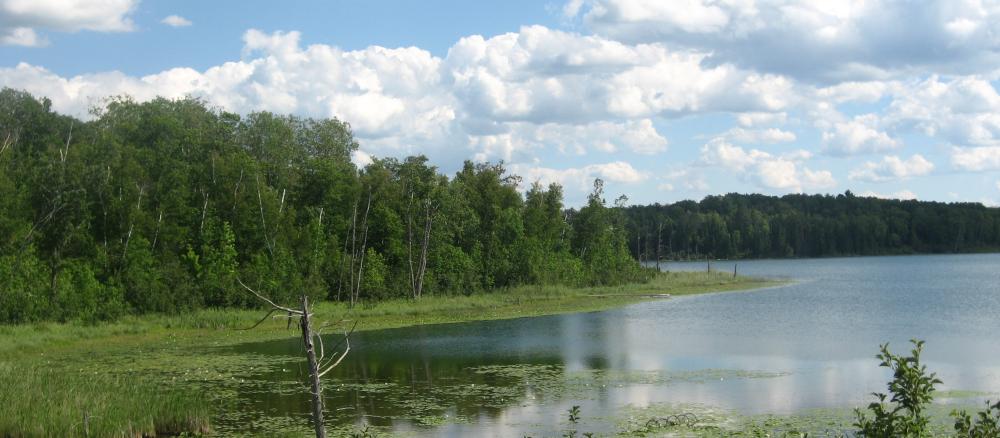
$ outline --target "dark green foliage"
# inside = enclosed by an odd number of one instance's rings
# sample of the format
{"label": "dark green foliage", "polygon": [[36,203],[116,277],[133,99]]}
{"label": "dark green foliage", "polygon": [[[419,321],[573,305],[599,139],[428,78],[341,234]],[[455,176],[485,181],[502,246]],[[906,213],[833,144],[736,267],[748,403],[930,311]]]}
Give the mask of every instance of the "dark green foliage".
{"label": "dark green foliage", "polygon": [[50,294],[51,286],[48,281],[51,276],[48,267],[41,262],[30,248],[25,252],[0,256],[0,284],[4,288],[0,297],[0,320],[7,322],[19,323],[54,317],[50,314],[51,304]]}
{"label": "dark green foliage", "polygon": [[626,209],[629,249],[634,256],[647,260],[675,258],[714,258],[817,257],[821,256],[972,252],[1000,249],[1000,209],[986,207],[978,203],[954,203],[890,200],[855,196],[849,191],[836,196],[795,194],[778,197],[753,194],[731,194],[705,197],[701,202],[685,201],[667,205],[632,206]]}
{"label": "dark green foliage", "polygon": [[871,417],[859,409],[855,409],[856,419],[855,427],[859,428],[859,436],[874,438],[911,437],[916,438],[930,436],[929,427],[929,419],[923,410],[933,399],[934,386],[941,383],[934,373],[927,373],[926,367],[919,362],[924,341],[913,340],[914,347],[909,357],[894,355],[889,351],[887,343],[880,347],[881,352],[876,356],[881,361],[880,366],[888,368],[893,371],[893,378],[888,384],[888,390],[890,395],[889,404],[885,403],[887,395],[883,393],[872,393],[879,400],[868,405]]}
{"label": "dark green foliage", "polygon": [[379,159],[359,170],[350,160],[358,146],[348,125],[337,120],[318,120],[260,112],[242,116],[211,109],[198,99],[136,101],[115,97],[93,112],[94,120],[85,122],[51,112],[51,103],[18,91],[3,88],[0,99],[0,324],[47,320],[105,320],[127,313],[174,312],[206,307],[257,306],[238,285],[237,278],[283,303],[294,303],[304,293],[315,299],[370,302],[390,298],[469,294],[527,284],[606,285],[642,279],[647,275],[628,254],[622,206],[607,207],[599,192],[580,212],[565,211],[560,186],[534,186],[523,196],[517,189],[520,180],[500,164],[467,162],[451,180],[421,157]]}

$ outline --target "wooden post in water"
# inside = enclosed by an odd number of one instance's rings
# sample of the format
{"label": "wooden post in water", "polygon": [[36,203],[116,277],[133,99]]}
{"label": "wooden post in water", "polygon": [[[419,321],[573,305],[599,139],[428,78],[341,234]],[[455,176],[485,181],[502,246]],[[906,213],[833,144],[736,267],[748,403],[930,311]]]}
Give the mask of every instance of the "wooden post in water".
{"label": "wooden post in water", "polygon": [[707,273],[711,273],[711,260],[709,256],[706,256],[707,269]]}
{"label": "wooden post in water", "polygon": [[734,263],[733,278],[735,279],[737,276],[737,271],[738,263]]}

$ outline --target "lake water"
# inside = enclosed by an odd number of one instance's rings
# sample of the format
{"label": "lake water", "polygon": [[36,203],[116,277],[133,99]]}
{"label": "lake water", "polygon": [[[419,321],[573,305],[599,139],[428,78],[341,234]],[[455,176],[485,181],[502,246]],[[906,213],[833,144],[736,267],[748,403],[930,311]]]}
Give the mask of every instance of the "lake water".
{"label": "lake water", "polygon": [[[565,411],[575,404],[595,418],[590,430],[614,430],[613,419],[625,409],[666,403],[695,404],[749,414],[765,413],[790,414],[809,409],[864,406],[873,391],[883,392],[889,375],[874,358],[880,343],[888,342],[895,353],[909,352],[911,338],[925,339],[924,361],[944,382],[939,389],[1000,393],[1000,254],[739,261],[739,274],[795,280],[788,286],[746,292],[712,294],[657,300],[608,311],[509,320],[428,326],[354,334],[351,353],[327,385],[327,403],[335,424],[366,422],[417,435],[486,436],[558,435],[565,427]],[[244,394],[263,415],[304,419],[308,416],[308,397],[291,390],[278,396],[250,391]],[[239,351],[301,358],[297,341],[243,345]],[[301,359],[284,370],[273,371],[264,378],[291,381],[301,379]],[[663,264],[663,270],[704,270],[705,262]],[[734,262],[712,262],[713,269],[732,272]]]}

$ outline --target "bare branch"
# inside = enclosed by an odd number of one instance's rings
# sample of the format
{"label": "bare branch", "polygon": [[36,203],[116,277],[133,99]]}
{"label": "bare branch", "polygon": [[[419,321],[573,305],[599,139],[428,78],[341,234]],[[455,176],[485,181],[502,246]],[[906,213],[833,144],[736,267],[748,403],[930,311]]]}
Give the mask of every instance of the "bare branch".
{"label": "bare branch", "polygon": [[259,204],[261,221],[262,225],[262,231],[265,243],[271,256],[273,257],[274,253],[270,239],[267,234],[267,228],[265,220],[264,211],[260,189],[259,175],[256,175],[255,177],[257,193]]}
{"label": "bare branch", "polygon": [[301,310],[297,310],[289,308],[284,306],[280,306],[251,288],[243,283],[241,279],[237,277],[237,280],[240,285],[254,295],[259,299],[265,302],[274,308],[288,312],[290,314],[300,315],[304,315],[304,312]]}
{"label": "bare branch", "polygon": [[327,373],[334,368],[338,366],[350,351],[349,339],[347,334],[345,334],[346,345],[345,349],[334,363],[330,365],[324,370],[319,373],[319,377],[321,378]]}
{"label": "bare branch", "polygon": [[322,338],[322,327],[315,332],[314,331],[314,336],[318,339],[320,348],[319,355],[317,359],[317,363],[322,364],[323,360],[324,360],[325,356],[324,344]]}
{"label": "bare branch", "polygon": [[255,324],[253,326],[246,328],[239,328],[234,330],[249,330],[253,329],[257,327],[270,317],[273,313],[277,311],[279,309],[271,309],[268,313]]}
{"label": "bare branch", "polygon": [[[354,323],[349,331],[345,332],[343,339],[333,346],[333,350],[337,350],[343,344],[347,343],[347,348],[349,351],[349,339],[350,335],[352,335],[356,328],[358,321],[354,321]],[[321,365],[320,368],[322,368],[327,365]],[[336,362],[338,363],[341,361],[339,360]]]}

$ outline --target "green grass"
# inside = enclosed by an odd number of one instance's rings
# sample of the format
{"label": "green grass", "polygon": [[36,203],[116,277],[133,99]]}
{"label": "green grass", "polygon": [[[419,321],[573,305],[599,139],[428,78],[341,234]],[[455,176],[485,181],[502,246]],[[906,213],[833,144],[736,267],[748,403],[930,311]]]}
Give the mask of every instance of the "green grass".
{"label": "green grass", "polygon": [[135,376],[112,376],[99,372],[82,369],[75,372],[68,372],[60,367],[52,369],[38,362],[32,363],[0,363],[0,381],[4,387],[0,394],[0,436],[56,436],[63,437],[86,436],[150,436],[208,432],[208,405],[201,395],[158,386],[155,382]]}
{"label": "green grass", "polygon": [[[212,408],[219,410],[225,396],[205,397],[197,384],[228,381],[238,374],[246,358],[219,358],[198,352],[207,347],[298,336],[296,330],[287,331],[284,319],[268,320],[252,331],[233,330],[251,326],[265,314],[259,310],[229,309],[208,309],[177,315],[147,315],[126,317],[116,322],[95,325],[44,323],[15,326],[0,326],[0,436],[83,436],[83,418],[87,416],[91,436],[139,436],[182,432],[201,433],[208,431]],[[561,313],[603,310],[651,299],[650,294],[682,295],[767,287],[778,282],[718,273],[663,273],[647,283],[610,287],[573,288],[558,286],[527,286],[486,294],[441,297],[429,296],[417,300],[399,299],[361,305],[351,309],[340,303],[320,303],[313,308],[318,321],[346,318],[358,322],[357,330],[370,330],[426,324],[513,318]]]}

